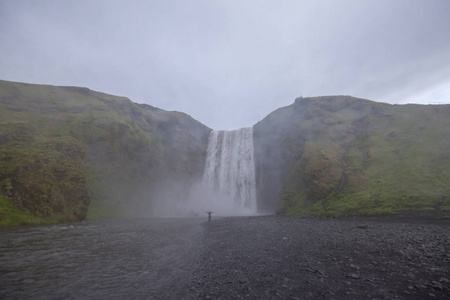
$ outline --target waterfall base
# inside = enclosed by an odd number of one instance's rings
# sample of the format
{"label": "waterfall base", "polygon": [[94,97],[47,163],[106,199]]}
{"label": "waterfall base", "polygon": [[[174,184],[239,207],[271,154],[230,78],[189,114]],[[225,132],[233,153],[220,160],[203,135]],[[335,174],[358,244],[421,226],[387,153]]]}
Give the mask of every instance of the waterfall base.
{"label": "waterfall base", "polygon": [[254,157],[253,138],[253,128],[244,128],[233,131],[212,131],[210,134],[204,173],[202,182],[192,194],[189,202],[193,209],[213,210],[215,215],[257,215],[257,209]]}

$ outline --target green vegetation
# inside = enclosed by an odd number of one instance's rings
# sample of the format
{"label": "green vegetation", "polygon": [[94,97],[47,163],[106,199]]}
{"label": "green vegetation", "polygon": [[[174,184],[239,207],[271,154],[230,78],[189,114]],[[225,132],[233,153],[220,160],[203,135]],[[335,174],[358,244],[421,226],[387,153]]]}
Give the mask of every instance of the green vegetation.
{"label": "green vegetation", "polygon": [[[86,88],[46,86],[0,81],[0,195],[20,213],[37,217],[28,223],[80,221],[86,217],[93,218],[114,217],[139,214],[151,214],[151,204],[156,200],[161,181],[170,180],[191,181],[201,175],[208,136],[210,129],[182,113],[164,111],[150,106],[133,103],[128,99],[92,91]],[[11,221],[9,213],[0,215],[0,222],[11,225],[24,223],[17,218]]]}
{"label": "green vegetation", "polygon": [[[271,120],[278,120],[281,128],[290,128],[287,139],[301,141],[301,153],[296,157],[289,148],[285,147],[287,154],[284,158],[293,158],[287,165],[285,179],[281,188],[281,200],[278,207],[278,213],[288,215],[299,215],[306,214],[330,216],[353,215],[385,215],[394,214],[400,211],[417,211],[441,214],[447,212],[450,201],[450,117],[450,106],[392,105],[377,103],[355,98],[341,96],[298,99],[294,105],[284,109],[295,112],[292,117],[286,118],[288,112],[283,111],[284,118],[278,118],[276,111]],[[258,126],[268,126],[261,122]]]}
{"label": "green vegetation", "polygon": [[51,221],[34,215],[28,212],[19,209],[6,197],[0,195],[0,227],[4,227],[18,225],[25,225],[44,224],[51,223]]}
{"label": "green vegetation", "polygon": [[[89,194],[85,186],[83,157],[84,153],[80,145],[72,137],[59,137],[43,138],[36,133],[34,128],[27,123],[23,122],[13,121],[9,122],[2,122],[0,128],[0,139],[1,143],[0,154],[1,167],[0,172],[0,191],[11,200],[15,208],[23,212],[27,212],[39,218],[31,219],[39,223],[43,220],[47,222],[59,222],[78,221],[84,218],[89,202]],[[21,224],[21,218],[15,218],[8,221],[9,223],[15,220]],[[31,218],[26,217],[29,223]]]}
{"label": "green vegetation", "polygon": [[[44,86],[0,81],[0,222],[1,226],[79,221],[85,218],[102,218],[153,214],[154,204],[163,201],[181,201],[189,194],[190,188],[202,174],[210,129],[182,113],[165,111],[146,105],[133,103],[128,99],[95,92],[85,88]],[[292,106],[280,108],[255,125],[254,132],[256,171],[260,209],[287,215],[307,214],[329,216],[394,214],[401,211],[415,211],[438,214],[444,218],[450,211],[450,106],[390,105],[344,96],[297,99]]]}

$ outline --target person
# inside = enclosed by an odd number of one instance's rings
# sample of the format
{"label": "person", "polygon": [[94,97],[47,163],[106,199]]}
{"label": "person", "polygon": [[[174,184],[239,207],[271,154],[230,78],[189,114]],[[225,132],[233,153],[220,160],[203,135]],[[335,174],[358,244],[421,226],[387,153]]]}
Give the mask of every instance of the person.
{"label": "person", "polygon": [[208,211],[206,212],[208,215],[208,221],[211,221],[211,213],[212,215],[213,211]]}

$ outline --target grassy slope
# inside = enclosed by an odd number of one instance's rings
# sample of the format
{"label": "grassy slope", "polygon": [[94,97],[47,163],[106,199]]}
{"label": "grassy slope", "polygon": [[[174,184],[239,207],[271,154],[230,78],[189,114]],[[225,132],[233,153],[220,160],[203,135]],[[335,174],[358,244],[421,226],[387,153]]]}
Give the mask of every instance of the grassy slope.
{"label": "grassy slope", "polygon": [[4,226],[21,225],[26,225],[45,224],[52,223],[52,220],[36,216],[28,212],[19,209],[12,203],[10,199],[0,194],[0,227]]}
{"label": "grassy slope", "polygon": [[[436,211],[449,211],[450,205],[450,112],[450,106],[426,106],[414,105],[396,106],[347,97],[321,97],[306,99],[298,99],[288,110],[297,112],[294,118],[277,120],[287,126],[291,126],[291,134],[280,142],[288,150],[293,141],[302,140],[301,147],[290,147],[297,152],[301,151],[301,156],[293,163],[281,192],[280,213],[290,215],[310,213],[318,215],[362,215],[389,214],[405,210]],[[276,113],[272,118],[277,119]]]}
{"label": "grassy slope", "polygon": [[[19,155],[10,155],[13,160],[0,157],[0,166],[4,171],[0,179],[0,195],[3,195],[0,210],[4,217],[11,203],[23,211],[29,211],[38,216],[52,221],[55,217],[53,210],[55,205],[30,201],[27,205],[20,205],[16,192],[26,185],[21,182],[11,182],[11,178],[24,166],[23,157],[33,159],[40,155],[52,155],[44,145],[50,143],[63,142],[66,148],[80,148],[82,161],[77,163],[83,176],[83,182],[79,182],[78,186],[86,184],[91,194],[88,217],[92,218],[120,216],[139,213],[142,207],[149,208],[153,199],[152,191],[158,187],[160,181],[167,178],[181,180],[198,177],[202,170],[209,129],[186,115],[181,113],[164,111],[147,105],[136,104],[125,98],[98,93],[85,88],[44,86],[0,81],[0,128],[5,133],[1,151]],[[45,172],[55,169],[46,162],[34,166],[35,189],[40,196],[29,197],[35,200],[40,197],[45,199],[64,185]],[[60,167],[66,171],[70,166],[64,166],[77,160],[60,158]],[[33,204],[39,208],[32,209]],[[174,155],[168,157],[168,152]]]}

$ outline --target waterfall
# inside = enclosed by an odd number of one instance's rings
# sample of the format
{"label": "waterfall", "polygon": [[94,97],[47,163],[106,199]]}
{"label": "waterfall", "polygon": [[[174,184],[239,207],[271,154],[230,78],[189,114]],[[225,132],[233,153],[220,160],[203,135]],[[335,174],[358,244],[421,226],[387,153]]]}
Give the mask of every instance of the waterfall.
{"label": "waterfall", "polygon": [[257,210],[254,157],[253,138],[253,128],[242,128],[242,129],[231,131],[213,131],[210,133],[204,172],[203,177],[203,182],[208,188],[211,199],[209,204],[220,208],[225,207],[234,214],[255,214]]}

